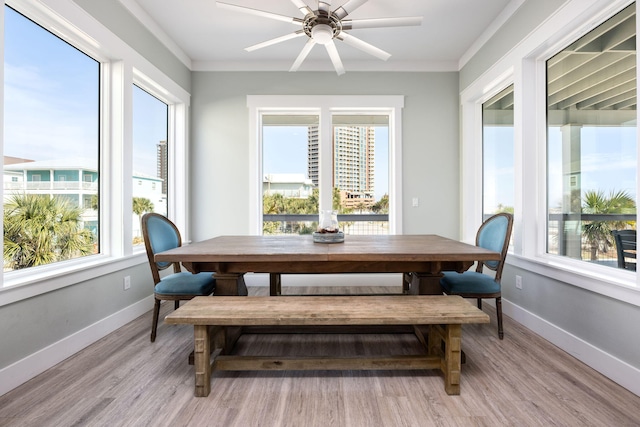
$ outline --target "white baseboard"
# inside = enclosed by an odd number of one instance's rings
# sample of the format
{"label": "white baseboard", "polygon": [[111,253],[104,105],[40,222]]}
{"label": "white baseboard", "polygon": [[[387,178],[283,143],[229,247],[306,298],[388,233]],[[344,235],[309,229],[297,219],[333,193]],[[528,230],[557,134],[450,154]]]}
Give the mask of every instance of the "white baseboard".
{"label": "white baseboard", "polygon": [[502,298],[503,313],[581,361],[633,393],[640,396],[640,369],[633,366],[600,349],[538,316]]}
{"label": "white baseboard", "polygon": [[153,296],[149,296],[89,326],[18,361],[0,370],[0,396],[1,396],[31,379],[112,332],[144,314],[153,308]]}

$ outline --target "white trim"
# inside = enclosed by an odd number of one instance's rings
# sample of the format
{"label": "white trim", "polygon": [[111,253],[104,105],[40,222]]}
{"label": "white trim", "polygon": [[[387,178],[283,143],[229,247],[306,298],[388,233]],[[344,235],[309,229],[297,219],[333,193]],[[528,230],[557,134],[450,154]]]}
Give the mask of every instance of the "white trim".
{"label": "white trim", "polygon": [[[282,112],[289,111],[293,113],[330,114],[335,112],[354,111],[369,111],[389,114],[389,193],[391,209],[389,213],[389,229],[391,234],[402,234],[402,178],[397,176],[402,173],[402,138],[401,125],[402,109],[404,105],[404,95],[319,95],[315,96],[289,95],[247,95],[247,106],[249,110],[249,163],[250,167],[249,200],[250,217],[249,232],[256,235],[261,234],[262,226],[260,196],[262,189],[261,185],[262,170],[261,165],[260,122],[261,114],[267,112]],[[331,162],[327,163],[322,161],[322,157],[326,158],[327,154],[323,150],[320,160],[320,168],[331,168]],[[390,122],[394,119],[398,120],[395,124]],[[327,132],[322,127],[319,132]],[[321,126],[323,121],[321,116]]]}
{"label": "white trim", "polygon": [[[503,313],[558,347],[633,393],[640,396],[640,369],[633,366],[598,348],[519,306],[503,298]],[[508,340],[508,330],[505,335]]]}
{"label": "white trim", "polygon": [[153,306],[153,296],[149,296],[115,313],[32,354],[0,370],[0,396],[8,392],[40,374],[114,331],[148,312]]}
{"label": "white trim", "polygon": [[[455,72],[459,71],[457,60],[445,61],[428,61],[424,60],[408,61],[382,61],[376,60],[350,61],[344,64],[348,72]],[[193,60],[191,71],[215,72],[244,71],[256,71],[255,61],[203,61]],[[309,60],[304,63],[304,70],[300,70],[295,73],[318,72],[335,72],[330,61],[317,61]],[[260,61],[260,71],[274,71],[287,72],[294,60],[294,56],[289,60],[276,61]]]}
{"label": "white trim", "polygon": [[458,63],[458,69],[462,69],[468,62],[482,47],[513,15],[517,10],[526,0],[511,0],[500,13],[466,51],[461,57]]}
{"label": "white trim", "polygon": [[551,255],[541,255],[535,258],[521,256],[509,253],[507,260],[507,264],[571,285],[640,307],[640,288],[635,286],[636,274],[629,271],[604,266],[592,265],[583,261],[568,259],[564,257]]}
{"label": "white trim", "polygon": [[136,18],[173,54],[188,68],[191,69],[192,65],[192,61],[190,58],[178,45],[148,14],[135,0],[119,0],[123,5]]}

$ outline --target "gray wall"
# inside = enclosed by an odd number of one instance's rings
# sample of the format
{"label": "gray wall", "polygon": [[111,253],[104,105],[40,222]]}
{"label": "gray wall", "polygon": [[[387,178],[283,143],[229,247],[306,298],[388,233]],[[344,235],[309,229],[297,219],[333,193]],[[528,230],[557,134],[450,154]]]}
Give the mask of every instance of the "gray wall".
{"label": "gray wall", "polygon": [[[249,219],[248,215],[249,197],[247,193],[249,172],[249,121],[246,95],[311,95],[315,94],[346,95],[405,95],[405,105],[403,116],[403,220],[405,233],[435,233],[452,237],[459,236],[458,212],[459,208],[459,142],[458,73],[380,73],[348,72],[340,77],[332,72],[194,72],[192,80],[192,111],[191,182],[193,206],[191,221],[194,240],[201,240],[223,234],[249,234]],[[411,207],[411,197],[420,197],[420,207]]]}
{"label": "gray wall", "polygon": [[[522,269],[507,265],[503,274],[503,298],[541,318],[555,326],[620,359],[635,367],[640,368],[640,346],[638,342],[637,325],[640,325],[640,309],[636,306]],[[507,53],[529,33],[560,7],[565,1],[553,0],[527,0],[517,12],[465,66],[460,72],[460,90],[462,91]],[[515,288],[515,274],[522,276],[523,282],[523,291]],[[530,170],[536,169],[534,165],[526,168]]]}
{"label": "gray wall", "polygon": [[[91,325],[153,294],[153,283],[148,263],[139,266],[72,285],[11,304],[0,307],[0,335],[2,339],[0,355],[0,369],[10,365]],[[126,274],[131,276],[131,289],[123,291],[123,278]]]}

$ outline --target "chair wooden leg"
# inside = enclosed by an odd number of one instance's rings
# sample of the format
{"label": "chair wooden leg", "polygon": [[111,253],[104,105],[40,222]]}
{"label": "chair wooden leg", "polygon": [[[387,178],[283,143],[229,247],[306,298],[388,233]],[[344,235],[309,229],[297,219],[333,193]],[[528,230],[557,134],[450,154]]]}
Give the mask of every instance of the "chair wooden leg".
{"label": "chair wooden leg", "polygon": [[178,309],[180,305],[180,300],[175,300],[174,303],[174,309]]}
{"label": "chair wooden leg", "polygon": [[152,328],[150,340],[152,342],[154,342],[156,337],[157,327],[157,326],[159,315],[161,300],[155,298],[155,302],[154,309],[152,323]]}
{"label": "chair wooden leg", "polygon": [[478,309],[482,310],[480,309],[482,309],[482,300],[481,298],[477,298],[477,305]]}
{"label": "chair wooden leg", "polygon": [[502,310],[501,297],[497,297],[496,300],[496,310],[498,325],[498,331],[499,339],[503,339],[504,335],[503,330],[503,323]]}

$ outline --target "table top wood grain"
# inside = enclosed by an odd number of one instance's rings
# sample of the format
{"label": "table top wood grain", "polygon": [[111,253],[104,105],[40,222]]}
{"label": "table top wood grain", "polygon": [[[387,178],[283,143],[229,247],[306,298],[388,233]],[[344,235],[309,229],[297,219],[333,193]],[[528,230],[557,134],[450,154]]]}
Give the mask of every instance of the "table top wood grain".
{"label": "table top wood grain", "polygon": [[346,236],[344,243],[314,243],[311,236],[221,236],[166,251],[155,255],[155,261],[175,261],[191,263],[216,262],[220,263],[235,262],[289,262],[293,261],[306,262],[414,262],[461,261],[472,262],[480,260],[500,260],[500,254],[479,247],[436,235],[390,235]]}

